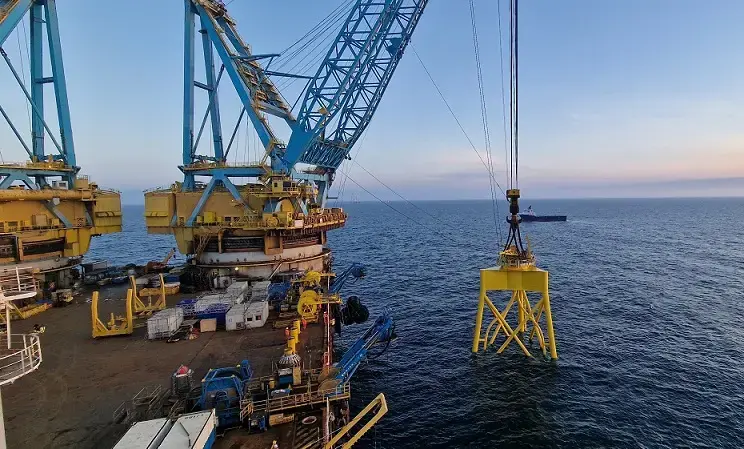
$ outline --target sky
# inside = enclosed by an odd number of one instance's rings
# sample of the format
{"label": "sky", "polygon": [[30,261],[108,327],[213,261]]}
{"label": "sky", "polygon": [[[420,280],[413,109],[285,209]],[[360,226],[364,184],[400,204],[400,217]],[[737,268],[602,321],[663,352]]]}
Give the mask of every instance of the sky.
{"label": "sky", "polygon": [[[744,38],[744,2],[736,0],[698,1],[689,0],[563,1],[521,1],[519,14],[520,186],[525,197],[541,198],[564,197],[716,196],[742,195],[744,188],[744,60],[740,56]],[[183,76],[183,2],[179,0],[131,0],[103,9],[98,1],[78,0],[57,5],[78,164],[101,185],[124,191],[123,203],[142,203],[142,190],[180,180]],[[483,159],[485,152],[468,0],[431,0],[367,132],[352,151],[353,160],[342,165],[333,192],[369,200],[369,192],[385,200],[398,198],[367,171],[408,200],[489,198],[488,175],[480,159],[442,101],[413,50],[417,52]],[[232,0],[227,7],[254,53],[280,53],[339,5],[341,0],[278,0],[270,2]],[[498,1],[474,0],[496,180],[506,189]],[[0,67],[3,106],[24,132],[28,127],[28,111],[5,66]],[[223,127],[228,137],[241,107],[231,85],[224,81],[220,88]],[[3,161],[23,160],[25,154],[6,125],[0,121],[0,151]],[[253,130],[242,128],[231,158],[255,159],[258,149]],[[23,27],[3,45],[18,69],[26,68]],[[292,103],[299,91],[299,82],[282,90]],[[508,1],[501,0],[501,19],[506,30]],[[200,98],[196,115],[199,122],[206,101]],[[308,66],[302,73],[313,73],[318,65]]]}

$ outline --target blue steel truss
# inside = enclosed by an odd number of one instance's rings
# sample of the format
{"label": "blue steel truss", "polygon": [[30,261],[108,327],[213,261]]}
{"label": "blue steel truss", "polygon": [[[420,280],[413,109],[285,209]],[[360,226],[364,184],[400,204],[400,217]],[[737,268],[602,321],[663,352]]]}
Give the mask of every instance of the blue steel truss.
{"label": "blue steel truss", "polygon": [[[228,75],[243,105],[244,110],[256,131],[270,160],[270,170],[303,179],[310,179],[294,170],[299,162],[318,166],[321,170],[311,177],[324,195],[332,180],[333,172],[343,161],[370,121],[421,16],[429,0],[356,0],[319,69],[309,81],[297,118],[293,117],[291,110],[271,80],[270,75],[292,76],[265,71],[259,60],[279,55],[254,55],[238,34],[234,20],[230,17],[223,3],[216,0],[185,0],[186,7],[183,154],[184,187],[191,190],[195,185],[194,176],[212,176],[214,181],[210,186],[221,183],[232,192],[229,177],[256,177],[267,173],[268,167],[226,167],[226,151],[223,147],[216,90],[224,71]],[[194,80],[194,41],[197,18],[203,42],[206,73],[204,84]],[[209,103],[198,133],[194,134],[194,86],[208,91]],[[208,116],[211,120],[215,156],[197,155],[196,148]],[[286,145],[275,136],[264,114],[270,114],[285,120],[292,131]],[[214,48],[223,65],[215,77]]]}
{"label": "blue steel truss", "polygon": [[318,163],[317,158],[304,157],[311,144],[319,137],[326,126],[331,122],[347,101],[354,85],[362,75],[366,65],[379,47],[379,43],[385,35],[397,8],[402,0],[358,0],[351,10],[347,19],[312,81],[308,85],[296,125],[289,140],[285,157],[287,163],[291,166],[300,161],[308,163]]}
{"label": "blue steel truss", "polygon": [[286,150],[285,160],[292,166],[299,161],[334,170],[347,158],[351,149],[368,125],[386,89],[421,16],[429,0],[358,0],[327,56],[307,90],[301,111]]}
{"label": "blue steel truss", "polygon": [[[396,11],[392,25],[382,41],[382,47],[365,68],[363,78],[353,85],[349,101],[340,112],[337,126],[332,131],[326,130],[326,135],[330,135],[330,139],[317,141],[303,157],[300,161],[320,160],[316,163],[334,167],[338,167],[369,124],[388,85],[428,1],[427,0],[405,1]],[[343,151],[332,151],[340,147]]]}
{"label": "blue steel truss", "polygon": [[[0,0],[0,54],[4,59],[30,106],[32,112],[30,146],[0,104],[0,113],[22,145],[33,163],[50,159],[58,163],[47,169],[0,166],[0,175],[3,179],[0,188],[6,188],[16,181],[20,181],[32,188],[38,188],[46,185],[48,177],[61,177],[72,184],[79,169],[76,165],[73,136],[61,48],[55,0]],[[2,46],[26,15],[30,19],[30,92]],[[44,98],[44,85],[48,83],[53,83],[55,96],[60,139],[56,139],[45,119]],[[44,30],[48,43],[51,76],[45,76],[43,53]],[[45,149],[45,139],[48,135],[58,154],[47,155]]]}
{"label": "blue steel truss", "polygon": [[[217,90],[222,71],[226,72],[236,90],[244,109],[265,149],[272,159],[283,153],[284,144],[276,137],[263,113],[267,113],[280,117],[293,124],[295,120],[288,106],[273,83],[265,74],[258,60],[276,55],[253,55],[249,46],[243,42],[235,27],[235,22],[229,15],[223,3],[212,0],[185,0],[186,13],[184,58],[185,62],[183,152],[183,163],[185,167],[200,162],[208,161],[225,164],[227,152],[223,145]],[[209,100],[208,109],[198,136],[194,132],[194,87],[198,87],[208,92]],[[197,18],[202,39],[206,73],[206,83],[195,81],[194,69],[195,35]],[[211,125],[214,144],[214,156],[196,155],[196,150],[207,116],[211,117]],[[255,167],[244,167],[220,172],[220,180],[230,177],[250,177],[262,175],[266,171]],[[185,188],[194,188],[194,175],[210,175],[220,168],[197,172],[185,170]],[[213,49],[217,54],[222,64],[219,75],[215,77]]]}

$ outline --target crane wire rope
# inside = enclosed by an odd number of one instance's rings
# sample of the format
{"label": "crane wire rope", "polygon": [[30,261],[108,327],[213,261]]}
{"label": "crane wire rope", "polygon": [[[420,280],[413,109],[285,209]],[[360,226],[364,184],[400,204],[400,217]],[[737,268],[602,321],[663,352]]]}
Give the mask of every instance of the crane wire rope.
{"label": "crane wire rope", "polygon": [[470,137],[465,130],[462,124],[446,99],[438,85],[433,78],[431,74],[416,50],[412,42],[410,44],[413,51],[419,62],[438,93],[442,100],[463,134],[478,157],[481,162],[488,172],[489,175],[493,180],[496,185],[505,197],[506,193],[497,180],[495,180],[494,176]]}
{"label": "crane wire rope", "polygon": [[[349,164],[346,164],[350,166],[346,169],[346,173],[342,172],[345,176],[341,184],[339,191],[340,204],[343,205],[343,196],[345,192],[345,188],[348,177],[347,173],[351,170],[356,163],[356,156],[358,156],[360,152],[363,147],[369,128],[367,128],[362,135],[358,146],[356,146],[357,150],[355,156],[351,158]],[[339,204],[338,200],[333,204]],[[346,163],[346,161],[343,162]]]}
{"label": "crane wire rope", "polygon": [[[283,50],[279,52],[281,56],[278,58],[283,58],[286,53],[287,53],[304,40],[306,39],[313,33],[325,26],[327,21],[332,21],[331,17],[338,13],[340,9],[347,7],[351,4],[351,1],[342,1],[338,6],[312,28],[288,47]],[[292,57],[300,52],[302,48],[290,54],[288,53],[286,57],[291,59]]]}
{"label": "crane wire rope", "polygon": [[501,0],[496,0],[497,7],[499,43],[500,78],[502,109],[503,134],[504,138],[504,165],[505,175],[507,182],[507,186],[511,184],[510,175],[510,160],[507,119],[506,106],[505,77],[503,43],[503,39],[501,5]]}
{"label": "crane wire rope", "polygon": [[[383,204],[392,210],[415,224],[424,228],[431,229],[430,227],[425,224],[418,221],[401,211],[397,209],[387,202],[386,202],[349,176],[348,173],[342,172],[347,178],[360,188],[379,202]],[[433,229],[433,234],[439,235],[441,237],[450,238],[437,229]]]}
{"label": "crane wire rope", "polygon": [[[315,61],[319,58],[323,58],[327,52],[328,42],[338,34],[338,30],[342,24],[342,20],[350,10],[352,5],[349,3],[340,5],[341,9],[335,10],[318,25],[324,25],[318,28],[318,32],[309,39],[301,46],[290,54],[280,56],[280,61],[275,68],[275,70],[283,70],[284,72],[291,73],[295,72],[297,68],[301,66],[306,59],[310,57],[310,61],[303,66],[299,71],[304,71]],[[293,84],[299,78],[287,78],[278,82],[278,88],[285,88]],[[315,43],[315,45],[303,54],[303,51]],[[291,67],[287,68],[292,63]]]}
{"label": "crane wire rope", "polygon": [[[445,224],[440,218],[433,215],[406,198],[388,185],[359,163],[354,156],[349,164],[349,166],[344,173],[342,169],[337,170],[344,175],[344,178],[339,189],[339,193],[338,197],[341,199],[340,204],[343,205],[343,196],[345,191],[346,181],[350,179],[349,172],[355,165],[358,166],[370,176],[398,197],[413,207],[441,224]],[[351,179],[354,183],[379,201],[384,203],[389,206],[389,204],[385,202],[352,179]],[[367,135],[368,128],[367,128],[361,138],[356,154],[357,157],[362,147]],[[424,225],[414,220],[411,220],[415,223],[424,227]],[[400,213],[405,217],[411,219],[407,215]],[[401,213],[398,210],[393,208],[394,211]],[[333,204],[339,204],[338,200]]]}
{"label": "crane wire rope", "polygon": [[427,211],[423,209],[404,197],[385,183],[382,181],[358,162],[355,164],[360,167],[364,171],[373,178],[379,183],[385,187],[394,194],[413,207],[418,210],[422,212],[431,218],[440,222],[439,218],[433,215]]}
{"label": "crane wire rope", "polygon": [[[482,123],[484,135],[484,141],[486,157],[489,173],[494,173],[492,150],[488,122],[487,106],[485,97],[479,46],[475,10],[474,0],[469,1],[473,46],[476,65]],[[500,245],[503,240],[501,230],[497,216],[497,207],[496,194],[492,176],[489,176],[489,183],[494,223]]]}
{"label": "crane wire rope", "polygon": [[[349,4],[341,4],[324,18],[302,37],[288,48],[280,52],[280,56],[277,58],[279,62],[276,68],[279,69],[285,66],[291,62],[321,36],[327,33],[331,24],[338,21],[347,8],[349,10]],[[302,45],[290,52],[290,49],[302,41]]]}
{"label": "crane wire rope", "polygon": [[[25,86],[26,83],[25,68],[21,46],[20,38],[21,30],[16,29],[16,34],[18,45],[19,51],[19,55],[21,66],[21,74]],[[26,52],[29,63],[29,71],[30,69],[31,62],[30,59],[30,47],[28,44],[28,40],[27,33],[25,25],[25,21],[21,20],[22,28],[22,33],[24,38],[24,42],[26,47]],[[29,130],[32,131],[32,119],[30,107],[29,102],[25,101],[28,116]]]}
{"label": "crane wire rope", "polygon": [[[507,194],[495,178],[493,169],[486,163],[470,137],[444,95],[420,56],[411,41],[411,47],[416,57],[445,105],[461,131],[485,168],[489,177],[489,181],[499,189],[505,199]],[[496,216],[500,216],[498,201],[495,195],[495,190],[493,190],[491,200],[496,212]],[[497,218],[494,223],[500,245],[503,241],[502,232]]]}
{"label": "crane wire rope", "polygon": [[[320,61],[322,61],[326,54],[330,43],[339,27],[337,23],[334,27],[324,30],[322,37],[318,36],[319,41],[306,53],[299,58],[290,60],[294,64],[290,67],[281,69],[288,73],[295,73],[300,74],[312,66],[317,66]],[[278,89],[284,89],[294,84],[299,78],[289,78],[281,79],[278,83]]]}
{"label": "crane wire rope", "polygon": [[[324,34],[321,40],[305,54],[295,62],[295,64],[286,70],[289,74],[295,72],[301,75],[307,70],[313,67],[317,67],[325,58],[329,45],[333,40],[341,27],[341,16],[335,25],[324,30]],[[285,89],[294,84],[299,78],[285,78],[279,82],[279,88]],[[307,75],[303,76],[311,76],[315,73]]]}
{"label": "crane wire rope", "polygon": [[519,189],[518,166],[518,37],[518,9],[517,0],[510,0],[510,122],[511,126],[510,134],[511,168],[512,172],[510,184],[510,188],[515,189]]}

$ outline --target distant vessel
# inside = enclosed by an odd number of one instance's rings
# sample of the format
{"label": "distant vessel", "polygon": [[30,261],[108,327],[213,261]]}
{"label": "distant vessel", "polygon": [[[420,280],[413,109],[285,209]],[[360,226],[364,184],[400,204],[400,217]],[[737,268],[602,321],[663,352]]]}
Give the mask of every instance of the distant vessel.
{"label": "distant vessel", "polygon": [[568,216],[564,215],[536,215],[530,205],[525,212],[518,214],[522,222],[547,222],[566,221]]}

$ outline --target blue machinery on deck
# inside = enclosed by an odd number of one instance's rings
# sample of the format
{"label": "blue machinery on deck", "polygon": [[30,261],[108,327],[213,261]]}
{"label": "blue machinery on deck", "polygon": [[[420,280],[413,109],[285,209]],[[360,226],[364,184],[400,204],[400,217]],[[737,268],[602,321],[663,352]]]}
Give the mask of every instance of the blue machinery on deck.
{"label": "blue machinery on deck", "polygon": [[389,343],[395,337],[394,332],[394,321],[390,314],[386,312],[379,317],[375,321],[344,355],[339,362],[335,363],[327,374],[319,379],[321,383],[320,389],[323,390],[335,388],[348,382],[358,368],[361,362],[368,354],[371,347],[379,343]]}
{"label": "blue machinery on deck", "polygon": [[253,373],[250,363],[244,359],[240,364],[234,367],[228,367],[211,369],[202,381],[201,394],[197,406],[203,410],[215,409],[218,419],[218,424],[221,428],[234,426],[240,424],[240,405],[246,391],[247,383],[251,380]]}
{"label": "blue machinery on deck", "polygon": [[[297,394],[297,399],[292,399],[291,390],[278,389],[271,392],[270,397],[274,398],[273,392],[291,393],[287,396],[277,396],[277,401],[291,402],[295,408],[312,404],[315,398],[323,402],[324,398],[347,397],[347,384],[373,346],[380,343],[389,343],[394,337],[394,320],[387,311],[377,319],[328,372],[317,379],[319,383],[315,392]],[[212,369],[207,374],[202,381],[201,392],[197,407],[203,410],[214,408],[219,419],[219,428],[225,428],[240,425],[246,415],[245,410],[241,410],[241,406],[255,394],[265,394],[265,391],[253,391],[249,385],[252,381],[253,371],[249,362],[245,359],[238,366]],[[250,411],[262,413],[260,428],[266,428],[265,414],[273,409],[269,400],[259,400],[252,403]],[[292,383],[290,374],[290,380],[283,381],[280,374],[272,384],[278,386]]]}
{"label": "blue machinery on deck", "polygon": [[340,274],[336,276],[329,289],[329,294],[334,294],[339,293],[342,288],[348,279],[352,278],[358,279],[363,278],[366,274],[365,266],[359,263],[353,263],[350,267],[345,270]]}

